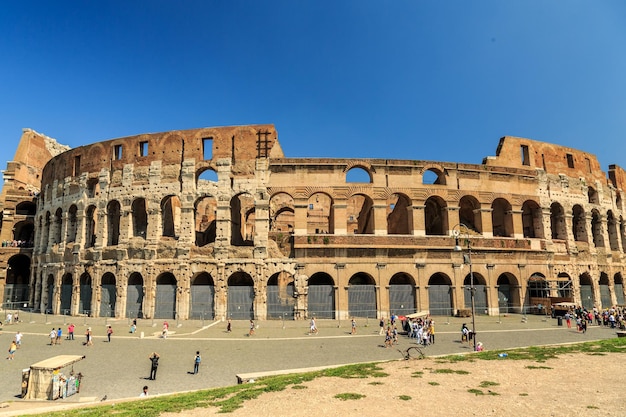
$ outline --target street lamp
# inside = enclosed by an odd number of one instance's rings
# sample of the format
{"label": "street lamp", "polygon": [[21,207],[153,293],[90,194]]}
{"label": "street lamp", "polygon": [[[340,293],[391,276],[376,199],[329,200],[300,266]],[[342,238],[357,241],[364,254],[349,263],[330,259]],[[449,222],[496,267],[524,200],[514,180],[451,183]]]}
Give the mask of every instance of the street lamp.
{"label": "street lamp", "polygon": [[471,254],[471,246],[469,236],[469,227],[462,223],[459,223],[453,227],[453,235],[455,238],[455,243],[454,252],[460,252],[464,251],[459,241],[462,233],[468,254],[463,254],[463,263],[469,265],[470,275],[470,290],[471,306],[473,351],[476,351],[477,342],[476,339],[475,312],[475,290]]}

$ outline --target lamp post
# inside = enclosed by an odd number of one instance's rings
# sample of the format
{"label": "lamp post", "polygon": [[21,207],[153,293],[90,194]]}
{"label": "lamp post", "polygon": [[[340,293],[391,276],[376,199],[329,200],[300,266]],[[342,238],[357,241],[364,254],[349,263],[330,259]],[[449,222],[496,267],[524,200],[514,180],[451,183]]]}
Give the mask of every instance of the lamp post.
{"label": "lamp post", "polygon": [[471,254],[472,254],[469,236],[469,227],[462,223],[459,223],[453,227],[453,235],[455,238],[455,244],[454,251],[459,252],[463,251],[460,241],[461,234],[464,234],[464,242],[468,253],[463,255],[464,264],[469,264],[470,282],[471,313],[472,323],[472,331],[473,349],[475,352],[477,343],[476,338],[475,313],[475,290]]}

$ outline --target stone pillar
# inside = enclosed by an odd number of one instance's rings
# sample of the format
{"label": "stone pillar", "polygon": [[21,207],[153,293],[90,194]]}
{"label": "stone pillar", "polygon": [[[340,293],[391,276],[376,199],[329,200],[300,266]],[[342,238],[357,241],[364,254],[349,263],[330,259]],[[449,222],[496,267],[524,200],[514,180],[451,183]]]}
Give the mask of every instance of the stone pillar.
{"label": "stone pillar", "polygon": [[485,204],[481,204],[480,213],[481,211],[481,221],[483,233],[483,237],[488,238],[493,238],[493,230],[492,213],[493,211],[490,205]]}
{"label": "stone pillar", "polygon": [[523,227],[522,214],[522,210],[511,210],[511,213],[513,225],[513,237],[517,239],[522,239],[524,238]]}
{"label": "stone pillar", "polygon": [[464,264],[452,264],[454,277],[453,284],[451,288],[453,292],[453,307],[452,305],[453,314],[458,313],[459,309],[466,308],[465,304],[464,295],[464,287],[463,283],[465,275],[462,270]]}
{"label": "stone pillar", "polygon": [[412,205],[413,233],[414,236],[426,236],[425,229],[425,205]]}
{"label": "stone pillar", "polygon": [[308,217],[308,202],[303,199],[299,199],[295,201],[294,208],[294,234],[298,236],[299,235],[308,235],[308,227],[307,223]]}
{"label": "stone pillar", "polygon": [[387,235],[387,206],[385,201],[376,201],[373,206],[374,214],[374,235]]}
{"label": "stone pillar", "polygon": [[424,272],[425,264],[421,263],[418,263],[414,265],[417,270],[417,274],[416,297],[416,311],[429,310],[429,301],[427,289],[427,283],[428,285],[427,277],[423,276]]}
{"label": "stone pillar", "polygon": [[347,227],[347,203],[345,200],[341,200],[341,203],[337,202],[333,205],[334,235],[344,235],[348,234]]}
{"label": "stone pillar", "polygon": [[492,316],[500,313],[500,304],[498,288],[497,282],[497,278],[493,276],[494,264],[486,264],[487,272],[487,288],[486,286],[487,297],[488,315]]}

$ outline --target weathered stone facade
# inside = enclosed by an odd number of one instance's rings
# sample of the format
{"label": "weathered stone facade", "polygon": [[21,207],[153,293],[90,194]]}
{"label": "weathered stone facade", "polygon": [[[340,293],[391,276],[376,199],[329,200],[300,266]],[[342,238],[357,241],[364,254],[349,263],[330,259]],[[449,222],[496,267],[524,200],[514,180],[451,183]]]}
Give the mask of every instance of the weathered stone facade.
{"label": "weathered stone facade", "polygon": [[[72,149],[50,159],[43,170],[37,207],[29,303],[37,309],[72,315],[173,318],[304,318],[310,316],[344,319],[354,316],[375,317],[429,310],[433,314],[455,314],[469,307],[469,287],[473,282],[477,312],[493,315],[502,312],[536,311],[555,300],[573,300],[587,307],[624,304],[623,269],[626,244],[623,197],[626,176],[619,166],[610,165],[608,179],[594,155],[564,147],[516,137],[502,137],[495,156],[486,158],[481,165],[412,160],[285,158],[272,124],[177,131],[120,138]],[[453,250],[458,242],[463,252]]]}

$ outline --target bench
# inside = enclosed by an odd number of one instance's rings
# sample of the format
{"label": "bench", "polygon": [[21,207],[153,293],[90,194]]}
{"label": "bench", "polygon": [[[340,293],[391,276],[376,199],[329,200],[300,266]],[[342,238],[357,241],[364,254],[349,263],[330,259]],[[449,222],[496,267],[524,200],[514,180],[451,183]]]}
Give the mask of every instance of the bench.
{"label": "bench", "polygon": [[616,332],[618,337],[626,337],[626,331],[618,331]]}

